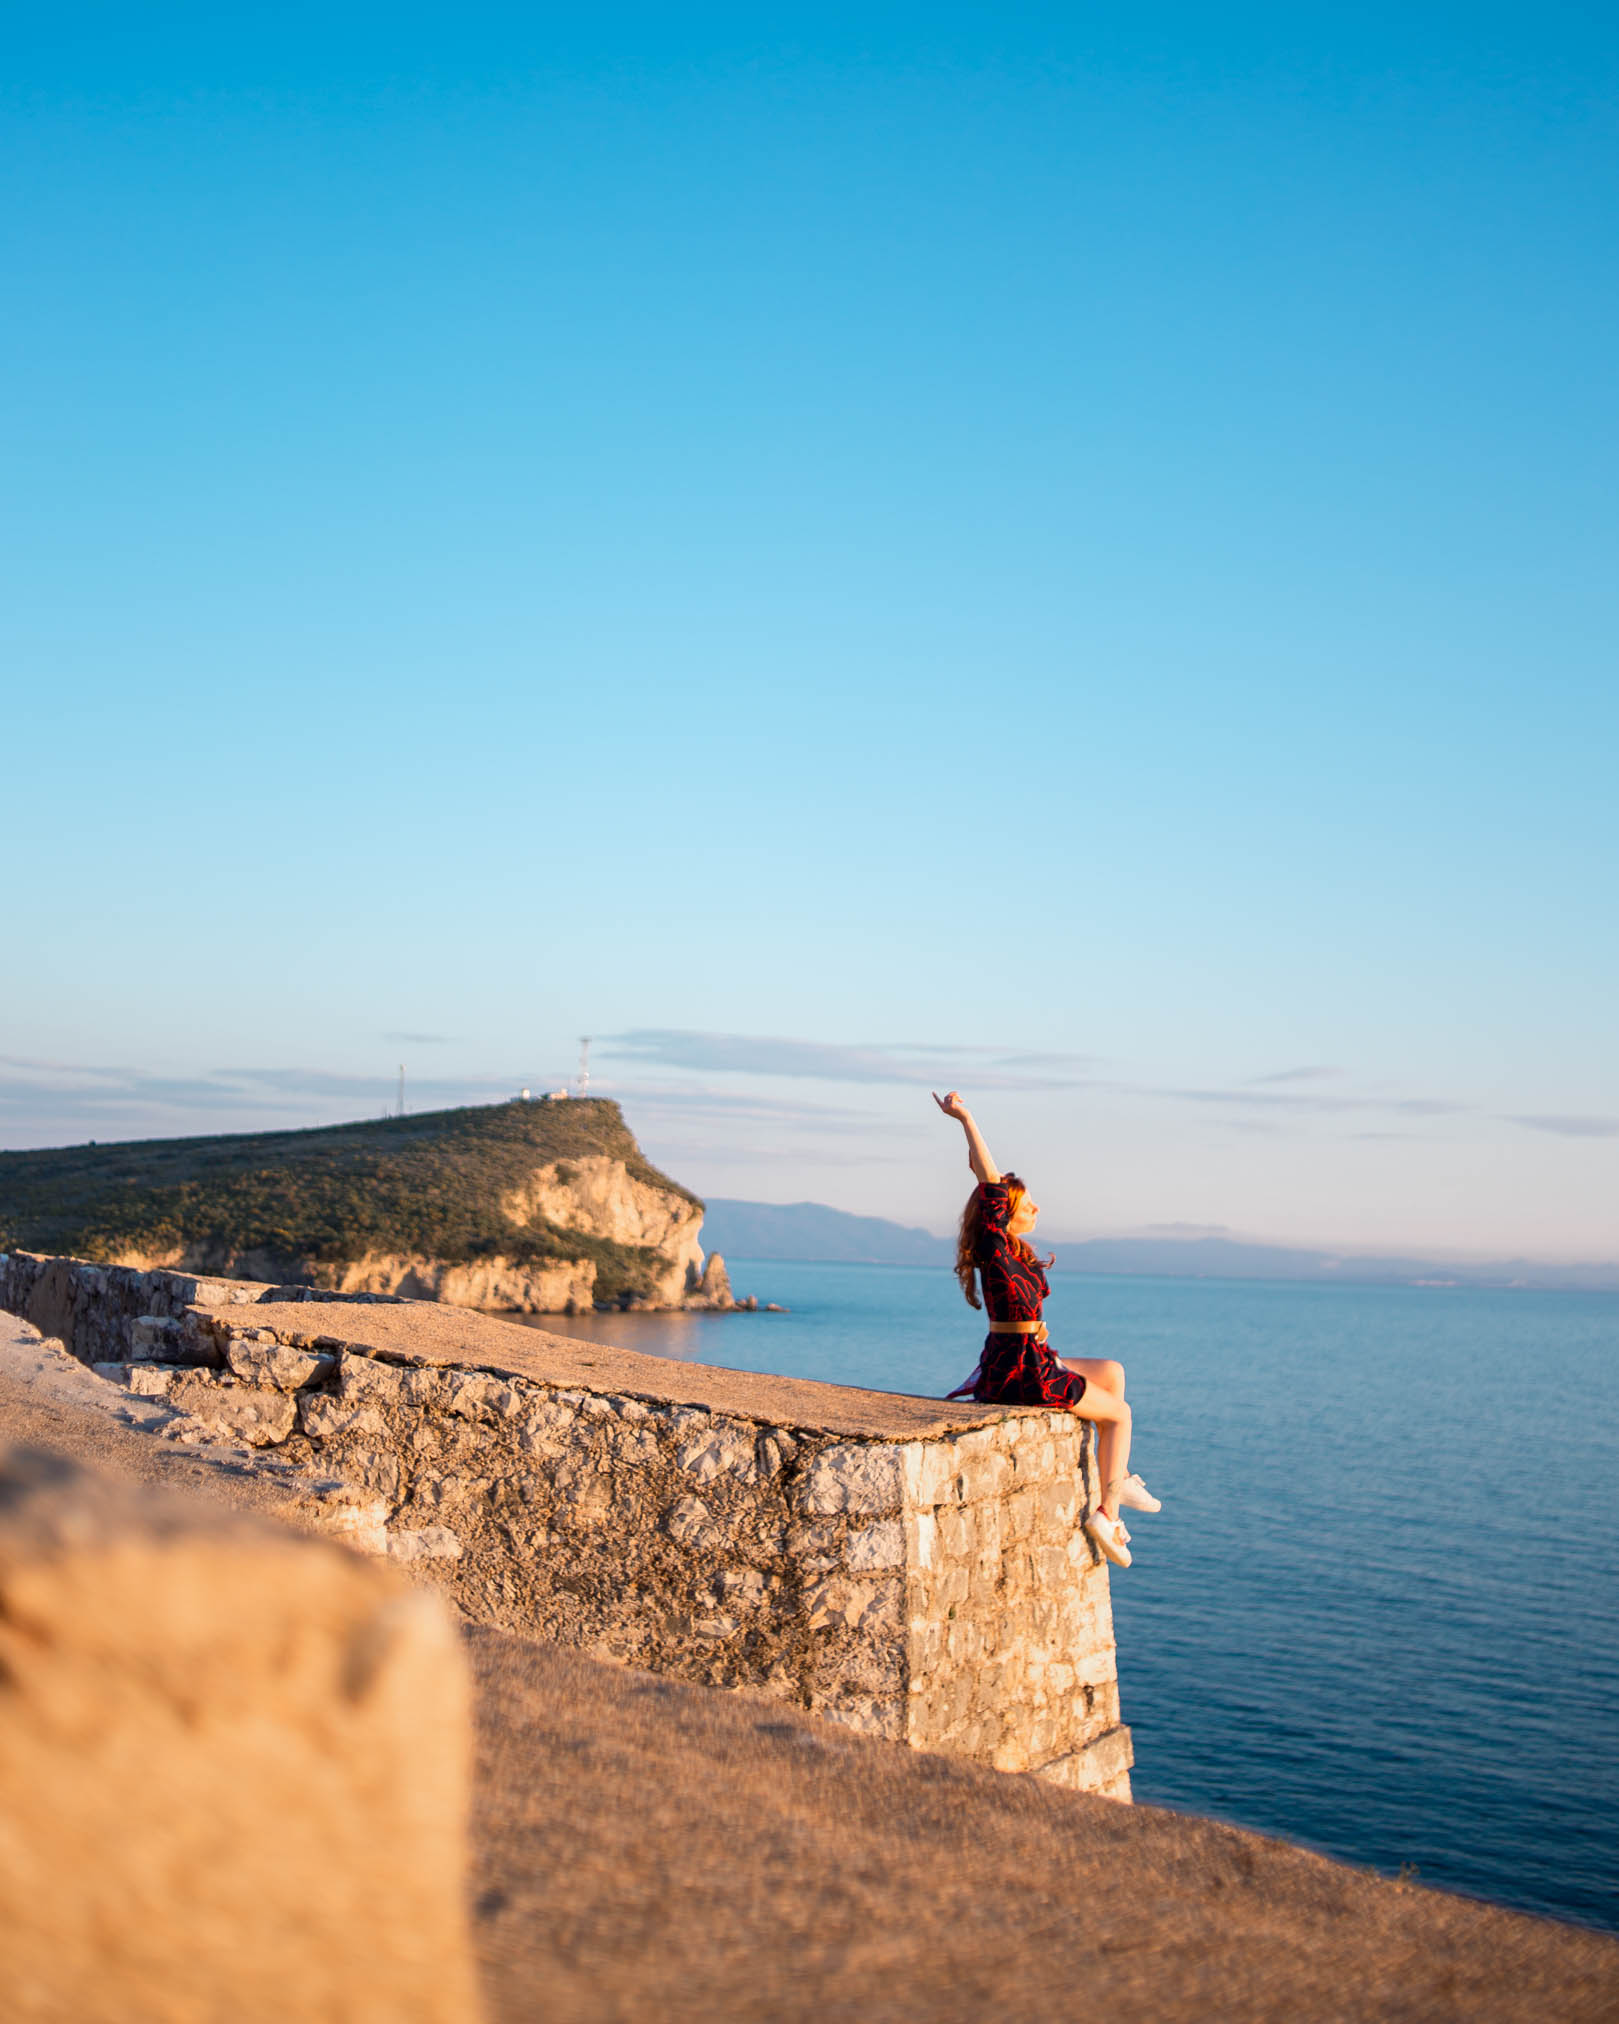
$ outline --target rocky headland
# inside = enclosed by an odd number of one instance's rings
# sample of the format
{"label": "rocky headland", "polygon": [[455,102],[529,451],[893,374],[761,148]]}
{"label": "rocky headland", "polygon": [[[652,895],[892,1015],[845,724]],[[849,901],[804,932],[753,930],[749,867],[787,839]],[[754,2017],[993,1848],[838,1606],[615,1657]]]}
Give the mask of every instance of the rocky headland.
{"label": "rocky headland", "polygon": [[308,1130],[97,1145],[0,1154],[0,1250],[34,1249],[145,1271],[160,1268],[348,1293],[394,1294],[476,1309],[571,1314],[596,1307],[733,1306],[722,1259],[702,1253],[703,1201],[646,1160],[614,1101],[590,1099],[520,1101]]}

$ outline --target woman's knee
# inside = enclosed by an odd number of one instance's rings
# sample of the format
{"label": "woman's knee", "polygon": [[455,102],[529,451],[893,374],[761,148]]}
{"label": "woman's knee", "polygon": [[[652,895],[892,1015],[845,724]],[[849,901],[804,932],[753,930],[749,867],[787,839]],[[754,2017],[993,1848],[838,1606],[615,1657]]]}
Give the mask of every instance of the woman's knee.
{"label": "woman's knee", "polygon": [[1097,1366],[1097,1381],[1122,1399],[1125,1395],[1125,1370],[1121,1363],[1114,1360],[1104,1360]]}
{"label": "woman's knee", "polygon": [[1131,1423],[1131,1409],[1124,1399],[1097,1382],[1093,1383],[1088,1380],[1086,1390],[1075,1409],[1081,1417],[1106,1425],[1128,1428]]}

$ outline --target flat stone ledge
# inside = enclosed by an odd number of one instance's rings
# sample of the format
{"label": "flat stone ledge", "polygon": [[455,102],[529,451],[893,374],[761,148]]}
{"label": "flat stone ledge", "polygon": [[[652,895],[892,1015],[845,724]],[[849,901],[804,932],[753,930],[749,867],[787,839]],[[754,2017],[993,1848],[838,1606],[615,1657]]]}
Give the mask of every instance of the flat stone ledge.
{"label": "flat stone ledge", "polygon": [[498,1317],[426,1303],[355,1305],[344,1302],[260,1300],[246,1316],[240,1304],[197,1303],[196,1311],[235,1331],[247,1323],[297,1347],[325,1339],[402,1364],[469,1369],[522,1378],[553,1387],[615,1394],[666,1404],[680,1404],[756,1422],[868,1441],[903,1442],[934,1439],[999,1423],[1014,1414],[1041,1413],[1041,1409],[960,1403],[684,1363],[506,1322]]}

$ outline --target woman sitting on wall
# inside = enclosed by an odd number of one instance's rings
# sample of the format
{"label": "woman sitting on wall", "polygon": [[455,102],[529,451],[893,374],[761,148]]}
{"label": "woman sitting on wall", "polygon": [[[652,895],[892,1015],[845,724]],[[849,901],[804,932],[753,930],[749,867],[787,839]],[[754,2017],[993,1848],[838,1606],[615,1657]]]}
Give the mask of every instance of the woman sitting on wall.
{"label": "woman sitting on wall", "polygon": [[1128,1473],[1132,1423],[1123,1367],[1114,1360],[1057,1356],[1051,1349],[1041,1312],[1048,1287],[1043,1263],[1027,1241],[1040,1210],[1017,1175],[998,1170],[968,1108],[956,1091],[934,1101],[965,1128],[970,1165],[978,1183],[963,1212],[955,1268],[969,1306],[981,1306],[974,1275],[981,1286],[990,1326],[978,1367],[951,1398],[970,1394],[979,1401],[1043,1406],[1069,1410],[1096,1423],[1100,1498],[1084,1527],[1106,1559],[1122,1567],[1130,1566],[1129,1534],[1118,1517],[1120,1507],[1152,1513],[1162,1508],[1137,1475]]}

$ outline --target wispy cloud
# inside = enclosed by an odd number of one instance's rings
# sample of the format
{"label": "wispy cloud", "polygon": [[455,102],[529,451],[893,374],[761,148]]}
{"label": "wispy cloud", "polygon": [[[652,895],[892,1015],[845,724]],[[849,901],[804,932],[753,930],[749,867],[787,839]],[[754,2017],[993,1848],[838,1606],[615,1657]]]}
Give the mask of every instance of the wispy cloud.
{"label": "wispy cloud", "polygon": [[[1138,1083],[1102,1076],[1097,1056],[971,1045],[815,1042],[783,1036],[727,1034],[683,1029],[637,1029],[608,1037],[599,1044],[604,1058],[697,1075],[728,1075],[825,1081],[851,1086],[943,1087],[969,1079],[974,1089],[1019,1092],[1072,1090],[1193,1105],[1225,1112],[1231,1125],[1253,1130],[1272,1129],[1289,1117],[1351,1117],[1368,1114],[1416,1119],[1448,1118],[1469,1113],[1473,1107],[1447,1098],[1356,1093],[1320,1086],[1344,1080],[1344,1071],[1330,1064],[1312,1064],[1276,1071],[1235,1086],[1197,1087]],[[655,1098],[654,1085],[642,1091],[642,1101]]]}
{"label": "wispy cloud", "polygon": [[1269,1112],[1330,1115],[1375,1111],[1415,1117],[1445,1117],[1466,1113],[1473,1107],[1446,1099],[1330,1095],[1291,1090],[1258,1089],[1251,1086],[1233,1089],[1177,1087],[1138,1088],[1136,1092],[1194,1104]]}
{"label": "wispy cloud", "polygon": [[1508,1121],[1530,1129],[1563,1137],[1597,1139],[1619,1138],[1619,1119],[1611,1116],[1570,1114],[1514,1115]]}
{"label": "wispy cloud", "polygon": [[184,1077],[162,1076],[133,1068],[0,1057],[0,1109],[30,1107],[49,1101],[66,1115],[132,1106],[162,1109],[205,1109],[240,1101],[243,1091],[236,1079],[210,1075]]}
{"label": "wispy cloud", "polygon": [[875,1120],[870,1113],[836,1106],[774,1098],[763,1095],[713,1091],[693,1086],[643,1085],[598,1079],[593,1087],[623,1104],[631,1117],[710,1118],[793,1126],[824,1127],[840,1130],[866,1128],[894,1131],[892,1122]]}
{"label": "wispy cloud", "polygon": [[[99,1137],[272,1127],[284,1121],[307,1123],[315,1116],[331,1119],[379,1112],[392,1102],[397,1086],[393,1076],[345,1074],[307,1068],[226,1068],[188,1076],[166,1076],[131,1067],[0,1057],[0,1127],[13,1144],[21,1137],[36,1144],[81,1133]],[[410,1106],[425,1109],[499,1100],[516,1092],[513,1078],[418,1079],[406,1085]]]}
{"label": "wispy cloud", "polygon": [[383,1040],[389,1044],[412,1045],[438,1045],[449,1044],[451,1036],[441,1034],[406,1031],[391,1031],[382,1035]]}
{"label": "wispy cloud", "polygon": [[671,1029],[640,1029],[604,1038],[599,1047],[611,1058],[701,1073],[721,1073],[866,1085],[938,1086],[952,1081],[969,1064],[975,1087],[1029,1090],[1086,1086],[1091,1078],[1081,1072],[1093,1065],[1092,1057],[973,1047],[914,1044],[827,1044],[784,1037],[738,1035]]}

